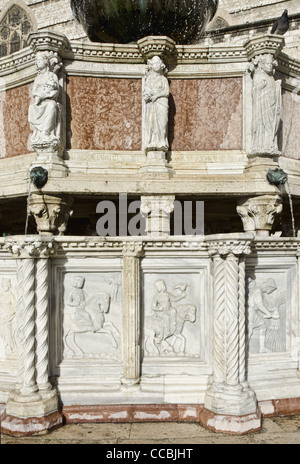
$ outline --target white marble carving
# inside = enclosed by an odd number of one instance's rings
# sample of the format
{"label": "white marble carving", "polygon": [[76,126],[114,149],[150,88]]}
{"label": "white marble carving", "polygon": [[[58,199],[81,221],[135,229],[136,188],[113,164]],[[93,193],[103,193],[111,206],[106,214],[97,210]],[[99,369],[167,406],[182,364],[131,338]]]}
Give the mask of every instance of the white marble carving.
{"label": "white marble carving", "polygon": [[51,144],[56,145],[60,145],[61,117],[61,105],[57,102],[59,94],[59,81],[56,73],[60,66],[56,54],[52,52],[38,52],[36,58],[36,63],[38,70],[38,75],[35,79],[32,94],[34,101],[29,108],[29,122],[33,130],[31,141],[33,147]]}
{"label": "white marble carving", "polygon": [[[16,333],[17,329],[16,324],[16,297],[14,292],[12,288],[11,280],[3,277],[1,282],[0,297],[0,336],[1,344],[3,347],[3,353],[4,357],[12,355],[16,350],[16,344],[17,340]],[[3,354],[0,352],[1,356]]]}
{"label": "white marble carving", "polygon": [[155,56],[147,61],[147,68],[143,85],[143,97],[146,104],[144,120],[144,144],[146,151],[168,151],[169,146],[168,139],[168,112],[169,106],[168,102],[169,94],[169,86],[167,78],[165,76],[167,70],[165,65],[159,56]]}
{"label": "white marble carving", "polygon": [[285,315],[286,309],[286,293],[272,277],[266,278],[258,282],[256,280],[249,278],[248,291],[248,332],[249,348],[251,353],[259,353],[282,352],[286,350],[286,319]]}
{"label": "white marble carving", "polygon": [[81,334],[105,334],[109,336],[110,344],[114,349],[118,349],[120,335],[118,330],[112,322],[106,320],[106,314],[110,311],[111,298],[108,292],[100,291],[94,292],[94,295],[89,296],[84,289],[85,285],[85,278],[81,276],[74,276],[71,286],[73,286],[68,293],[65,303],[64,320],[64,339],[66,350],[66,356],[75,357],[93,356],[93,353],[87,352],[83,347],[79,346],[78,340],[76,340],[76,335]]}
{"label": "white marble carving", "polygon": [[145,318],[145,353],[149,356],[182,356],[186,355],[186,338],[183,334],[183,329],[186,322],[194,323],[196,319],[197,306],[189,303],[181,304],[175,304],[187,297],[187,291],[188,283],[174,285],[172,292],[168,291],[166,283],[162,278],[155,282],[155,294],[152,301],[152,315]]}
{"label": "white marble carving", "polygon": [[250,67],[253,77],[253,109],[252,132],[252,153],[278,153],[278,143],[277,138],[281,115],[281,81],[274,79],[275,66],[278,64],[274,59],[273,54],[263,54],[255,57],[252,61]]}

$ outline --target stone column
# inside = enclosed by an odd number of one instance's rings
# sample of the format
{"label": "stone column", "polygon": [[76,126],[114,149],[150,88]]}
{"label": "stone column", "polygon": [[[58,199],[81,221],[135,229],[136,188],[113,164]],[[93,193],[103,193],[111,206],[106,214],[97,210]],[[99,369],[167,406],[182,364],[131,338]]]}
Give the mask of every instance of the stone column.
{"label": "stone column", "polygon": [[37,155],[36,160],[33,162],[32,167],[41,166],[47,170],[49,174],[49,178],[63,178],[67,176],[68,170],[63,160],[63,156],[66,144],[66,129],[65,125],[66,113],[66,76],[63,66],[62,58],[67,56],[70,48],[68,40],[65,35],[50,31],[30,33],[26,43],[33,49],[37,59],[38,74],[34,84],[34,89],[36,82],[38,88],[43,72],[38,62],[38,58],[42,57],[47,63],[47,67],[49,78],[47,85],[54,87],[49,89],[49,111],[53,112],[51,127],[49,125],[49,116],[46,122],[39,118],[38,133],[36,132],[34,124],[34,112],[36,103],[34,98],[30,106],[29,119],[33,132],[31,144]]}
{"label": "stone column", "polygon": [[276,215],[280,214],[282,210],[282,199],[280,195],[264,195],[248,198],[243,198],[238,201],[237,211],[241,218],[245,232],[254,232],[258,235],[265,236],[269,236],[270,232],[272,229]]}
{"label": "stone column", "polygon": [[5,433],[16,436],[22,436],[45,433],[62,425],[62,417],[58,410],[58,400],[56,391],[49,382],[48,361],[48,258],[55,250],[51,239],[41,241],[36,237],[28,238],[19,241],[7,240],[6,245],[17,261],[18,306],[17,311],[18,368],[17,372],[18,378],[14,389],[10,394],[7,402],[6,409],[1,425],[1,430]]}
{"label": "stone column", "polygon": [[124,244],[123,249],[123,351],[124,355],[123,364],[123,372],[122,385],[126,388],[139,388],[140,378],[140,349],[141,351],[140,329],[140,260],[143,255],[143,244],[138,242],[129,242]]}
{"label": "stone column", "polygon": [[204,408],[199,419],[203,425],[217,432],[242,433],[260,429],[261,421],[257,406],[256,396],[253,390],[249,387],[246,377],[246,326],[245,303],[245,265],[244,256],[250,253],[250,241],[240,240],[242,241],[222,241],[209,243],[209,252],[213,260],[214,286],[214,356],[213,375],[206,392]]}
{"label": "stone column", "polygon": [[169,195],[158,195],[154,196],[141,196],[141,214],[146,217],[146,231],[148,236],[157,237],[166,237],[170,235],[170,213],[174,210],[174,206],[175,196]]}
{"label": "stone column", "polygon": [[39,234],[43,234],[47,235],[51,234],[56,235],[63,235],[66,229],[69,218],[72,214],[72,209],[73,198],[68,196],[60,195],[52,195],[37,193],[32,193],[29,200],[29,207],[30,213],[34,216]]}

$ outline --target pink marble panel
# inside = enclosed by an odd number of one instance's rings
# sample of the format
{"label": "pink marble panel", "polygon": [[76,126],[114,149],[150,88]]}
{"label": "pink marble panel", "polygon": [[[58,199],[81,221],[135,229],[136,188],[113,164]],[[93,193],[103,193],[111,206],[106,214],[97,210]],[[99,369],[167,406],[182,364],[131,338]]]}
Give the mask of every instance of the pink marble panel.
{"label": "pink marble panel", "polygon": [[31,89],[31,85],[24,85],[0,93],[0,157],[10,157],[28,153],[33,150],[29,148],[29,137],[31,133],[30,127],[28,121],[28,110],[30,102]]}
{"label": "pink marble panel", "polygon": [[206,79],[183,79],[171,80],[170,87],[171,94],[170,103],[170,114],[169,137],[172,150],[230,150],[242,148],[242,78],[226,78]]}
{"label": "pink marble panel", "polygon": [[283,156],[290,158],[296,159],[300,159],[300,96],[287,90],[283,90],[283,94],[282,121],[282,126],[280,134],[280,147],[282,151]]}
{"label": "pink marble panel", "polygon": [[77,77],[71,76],[68,80],[67,91],[69,100],[67,121],[68,146],[73,149],[124,150],[137,150],[141,149],[142,93],[141,88],[142,84],[140,79],[123,79],[107,78]]}

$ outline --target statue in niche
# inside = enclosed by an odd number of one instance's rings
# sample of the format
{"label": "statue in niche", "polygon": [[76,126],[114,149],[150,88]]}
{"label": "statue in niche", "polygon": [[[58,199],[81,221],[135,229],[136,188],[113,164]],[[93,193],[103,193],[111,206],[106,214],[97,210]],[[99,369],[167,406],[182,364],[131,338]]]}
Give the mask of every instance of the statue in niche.
{"label": "statue in niche", "polygon": [[277,286],[275,280],[271,278],[259,285],[254,282],[251,283],[249,292],[248,305],[249,323],[248,321],[249,331],[249,343],[256,333],[258,337],[258,353],[271,352],[280,352],[285,351],[285,325],[282,319],[282,312],[280,311],[280,307],[285,304],[286,300],[284,292],[278,292]]}
{"label": "statue in niche", "polygon": [[159,56],[155,56],[147,62],[147,68],[144,80],[143,93],[143,97],[146,104],[144,127],[144,141],[146,151],[168,151],[169,146],[168,139],[168,135],[169,85],[167,78],[165,76],[167,70],[165,65]]}
{"label": "statue in niche", "polygon": [[14,293],[11,287],[11,279],[3,278],[1,283],[0,298],[0,337],[3,341],[4,344],[5,354],[10,355],[15,351],[16,347],[16,298]]}
{"label": "statue in niche", "polygon": [[277,63],[271,54],[258,55],[253,59],[250,67],[253,77],[253,107],[252,130],[252,153],[265,153],[278,154],[278,132],[281,116],[281,80],[274,80],[275,67]]}
{"label": "statue in niche", "polygon": [[76,341],[76,334],[81,333],[98,333],[110,335],[112,346],[117,349],[118,347],[118,339],[120,335],[114,324],[105,320],[105,314],[109,313],[111,299],[107,293],[101,292],[92,297],[88,297],[84,291],[85,279],[80,276],[75,276],[72,283],[72,288],[67,298],[66,305],[72,308],[71,312],[65,310],[65,331],[64,340],[66,345],[75,356],[83,357],[85,354]]}
{"label": "statue in niche", "polygon": [[186,292],[187,284],[178,285],[173,288],[179,292],[176,296],[168,291],[164,280],[157,280],[155,283],[156,290],[157,292],[152,301],[152,316],[146,317],[145,324],[145,349],[147,354],[151,356],[185,356],[186,339],[182,333],[186,321],[194,323],[196,319],[196,306],[189,304],[173,305],[177,302],[183,299],[187,296]]}
{"label": "statue in niche", "polygon": [[36,56],[36,62],[38,74],[34,82],[32,94],[35,101],[29,106],[29,115],[28,119],[33,131],[31,138],[32,146],[38,145],[51,144],[56,145],[60,143],[61,121],[61,105],[57,102],[59,94],[59,83],[57,73],[60,67],[57,56],[52,52],[38,52]]}

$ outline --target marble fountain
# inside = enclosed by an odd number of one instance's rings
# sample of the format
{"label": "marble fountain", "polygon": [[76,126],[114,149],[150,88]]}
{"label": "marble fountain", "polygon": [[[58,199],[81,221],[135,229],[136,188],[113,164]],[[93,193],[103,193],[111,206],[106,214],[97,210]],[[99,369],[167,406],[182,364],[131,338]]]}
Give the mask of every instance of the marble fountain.
{"label": "marble fountain", "polygon": [[[145,1],[99,0],[72,1],[70,6],[91,40],[79,43],[52,31],[30,32],[25,49],[0,60],[4,98],[19,110],[12,116],[23,129],[16,135],[14,123],[7,127],[7,155],[0,160],[1,237],[0,242],[0,401],[2,408],[1,432],[18,436],[46,433],[68,422],[196,421],[217,432],[240,434],[260,430],[263,416],[300,413],[299,238],[297,208],[300,196],[299,132],[294,121],[299,118],[298,83],[300,76],[300,62],[285,53],[285,36],[268,33],[252,36],[243,46],[202,41],[205,28],[217,12],[218,0]],[[8,208],[15,212],[16,221],[5,221]]]}

